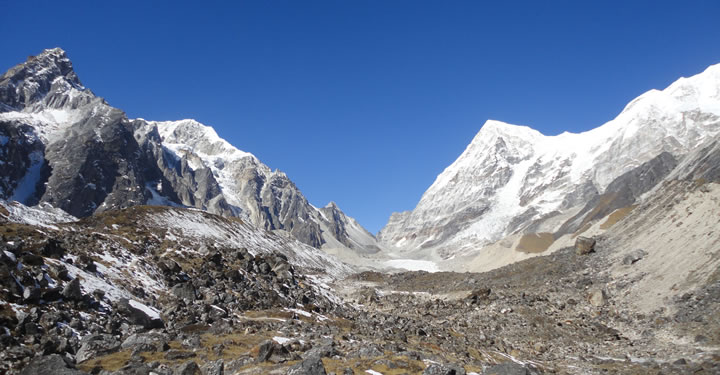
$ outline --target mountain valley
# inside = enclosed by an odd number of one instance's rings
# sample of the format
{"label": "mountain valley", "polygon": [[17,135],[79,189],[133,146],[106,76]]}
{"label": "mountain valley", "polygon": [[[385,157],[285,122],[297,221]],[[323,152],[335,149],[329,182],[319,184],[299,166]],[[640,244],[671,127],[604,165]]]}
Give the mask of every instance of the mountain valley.
{"label": "mountain valley", "polygon": [[546,136],[528,127],[488,120],[457,160],[438,176],[413,210],[394,214],[375,237],[332,202],[321,208],[312,205],[288,176],[223,140],[213,128],[192,120],[168,121],[133,120],[82,85],[64,51],[56,47],[31,58],[0,76],[0,372],[11,374],[416,374],[716,374],[720,368],[720,64],[634,99],[615,119],[586,133]]}

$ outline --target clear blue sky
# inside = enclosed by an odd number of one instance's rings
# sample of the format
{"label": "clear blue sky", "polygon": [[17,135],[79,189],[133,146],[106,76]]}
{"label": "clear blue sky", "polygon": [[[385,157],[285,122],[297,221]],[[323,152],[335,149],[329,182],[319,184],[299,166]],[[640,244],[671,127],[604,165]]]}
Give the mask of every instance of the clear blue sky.
{"label": "clear blue sky", "polygon": [[83,84],[131,116],[155,120],[192,118],[214,127],[220,135],[242,150],[252,152],[272,168],[284,170],[314,205],[322,206],[332,199],[374,233],[383,226],[391,212],[412,209],[438,174],[457,158],[487,118],[531,126],[546,134],[587,130],[613,118],[631,99],[652,88],[662,88],[681,76],[695,74],[720,60],[720,1],[529,1],[525,2],[445,1],[255,1],[182,3],[178,1],[107,2],[39,1],[5,0],[0,15],[0,70],[4,70],[47,48],[59,46],[67,51]]}

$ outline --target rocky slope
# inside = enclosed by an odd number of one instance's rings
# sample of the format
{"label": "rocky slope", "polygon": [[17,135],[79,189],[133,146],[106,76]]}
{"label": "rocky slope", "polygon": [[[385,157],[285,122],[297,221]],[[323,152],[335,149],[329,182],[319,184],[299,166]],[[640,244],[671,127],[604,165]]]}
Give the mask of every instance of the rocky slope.
{"label": "rocky slope", "polygon": [[213,213],[241,218],[262,228],[289,232],[301,241],[312,246],[341,246],[374,252],[375,238],[333,204],[333,212],[325,212],[312,206],[288,177],[283,172],[273,171],[251,154],[238,150],[217,135],[213,129],[192,120],[161,122],[128,119],[122,111],[112,107],[81,84],[65,52],[60,49],[48,50],[11,69],[0,78],[0,168],[4,177],[0,182],[0,199],[15,200],[30,206],[42,201],[78,217],[85,217],[97,212],[145,204],[173,205],[198,208]]}
{"label": "rocky slope", "polygon": [[[677,159],[720,132],[720,65],[713,65],[698,75],[680,79],[662,91],[652,90],[634,100],[613,120],[595,129],[579,134],[564,133],[556,136],[546,136],[528,127],[505,124],[497,121],[487,121],[462,155],[442,173],[425,193],[413,211],[394,214],[377,236],[397,253],[409,253],[416,257],[438,257],[445,259],[475,251],[480,247],[516,233],[534,233],[543,221],[554,223],[559,216],[580,210],[590,202],[600,200],[608,193],[613,181],[663,153],[668,153],[665,162],[671,157]],[[579,229],[566,227],[561,232]]]}
{"label": "rocky slope", "polygon": [[[647,242],[657,221],[675,225],[679,216],[691,223],[688,210],[707,222],[704,230],[709,233],[720,224],[710,210],[702,210],[699,202],[720,200],[720,180],[697,181],[717,173],[717,168],[694,168],[657,196],[663,201],[640,206],[612,227],[616,230],[597,237],[591,252],[578,253],[571,246],[486,273],[439,273],[413,272],[392,274],[365,272],[345,277],[350,271],[310,247],[229,219],[196,210],[158,207],[136,207],[98,214],[78,222],[62,223],[68,216],[42,214],[18,204],[0,207],[0,342],[0,369],[7,374],[214,374],[486,374],[658,374],[679,373],[712,374],[720,372],[720,320],[720,253],[716,239],[692,254],[674,254],[662,247],[630,247],[625,237]],[[19,217],[36,224],[17,223]],[[673,210],[658,210],[672,204]]]}

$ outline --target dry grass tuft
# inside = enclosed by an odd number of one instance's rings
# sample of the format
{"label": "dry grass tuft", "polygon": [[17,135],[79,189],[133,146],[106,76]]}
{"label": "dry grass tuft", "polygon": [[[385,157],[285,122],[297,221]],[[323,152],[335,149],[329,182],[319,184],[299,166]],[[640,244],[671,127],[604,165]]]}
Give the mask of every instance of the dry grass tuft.
{"label": "dry grass tuft", "polygon": [[600,229],[606,230],[613,226],[616,223],[621,220],[629,214],[637,205],[633,205],[631,206],[624,207],[616,210],[609,215],[605,222],[600,225]]}
{"label": "dry grass tuft", "polygon": [[543,232],[541,233],[531,233],[523,235],[515,249],[517,251],[528,253],[540,253],[545,251],[551,246],[554,241],[554,237],[552,233]]}

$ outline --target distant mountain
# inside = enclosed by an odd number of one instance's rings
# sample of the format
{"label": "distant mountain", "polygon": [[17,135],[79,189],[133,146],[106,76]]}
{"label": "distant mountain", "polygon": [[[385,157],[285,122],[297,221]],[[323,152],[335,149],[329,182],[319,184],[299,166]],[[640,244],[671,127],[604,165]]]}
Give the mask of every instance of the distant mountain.
{"label": "distant mountain", "polygon": [[47,203],[77,217],[84,217],[104,211],[146,204],[191,207],[226,216],[238,217],[264,229],[286,231],[302,242],[314,247],[343,246],[362,252],[377,252],[375,238],[352,219],[348,217],[334,204],[319,209],[311,205],[295,185],[282,171],[273,171],[251,154],[239,150],[220,138],[212,128],[191,120],[160,122],[131,119],[83,86],[63,49],[55,48],[43,52],[12,68],[0,77],[0,171],[4,178],[0,180],[0,199],[17,201],[27,205]]}
{"label": "distant mountain", "polygon": [[636,198],[659,182],[675,167],[678,158],[720,133],[720,63],[693,77],[680,79],[662,91],[652,90],[631,101],[616,118],[597,128],[580,134],[566,133],[555,136],[546,136],[529,127],[513,125],[491,120],[487,121],[460,157],[442,173],[424,194],[414,210],[393,214],[378,235],[379,240],[397,253],[415,254],[412,257],[436,257],[447,259],[456,255],[471,254],[481,247],[516,233],[548,233],[550,239],[578,231],[593,217],[601,217],[620,207],[632,204]]}

